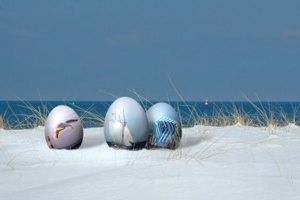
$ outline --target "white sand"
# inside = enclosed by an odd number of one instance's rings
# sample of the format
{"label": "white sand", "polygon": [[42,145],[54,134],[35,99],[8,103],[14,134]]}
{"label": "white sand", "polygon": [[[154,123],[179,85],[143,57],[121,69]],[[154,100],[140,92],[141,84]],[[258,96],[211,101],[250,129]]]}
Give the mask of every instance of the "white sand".
{"label": "white sand", "polygon": [[161,150],[145,150],[137,151],[115,150],[110,148],[106,145],[103,133],[103,128],[90,128],[84,130],[84,141],[79,150],[52,150],[48,148],[44,139],[44,128],[40,127],[32,130],[0,130],[0,199],[89,199],[93,200],[102,199],[205,199],[213,200],[218,199],[258,199],[262,200],[267,199],[273,200],[282,199],[300,199],[300,127],[292,125],[281,128],[264,128],[244,127],[238,124],[234,126],[222,127],[206,127],[200,126],[184,129],[181,146],[177,151]]}

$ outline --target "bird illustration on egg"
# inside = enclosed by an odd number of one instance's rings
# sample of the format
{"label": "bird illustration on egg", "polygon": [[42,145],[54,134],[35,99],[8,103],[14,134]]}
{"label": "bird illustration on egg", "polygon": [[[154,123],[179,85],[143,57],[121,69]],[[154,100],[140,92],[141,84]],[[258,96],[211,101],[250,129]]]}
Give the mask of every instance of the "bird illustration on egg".
{"label": "bird illustration on egg", "polygon": [[53,149],[74,149],[79,148],[82,142],[83,136],[83,127],[81,121],[79,117],[74,110],[67,106],[61,105],[54,108],[49,114],[46,121],[45,126],[45,138],[49,148]]}
{"label": "bird illustration on egg", "polygon": [[77,119],[71,119],[73,120],[69,120],[65,122],[60,123],[57,127],[54,135],[55,140],[56,138],[57,140],[60,133],[60,131],[64,130],[65,128],[69,128],[74,129],[74,128],[70,123],[76,122],[79,120]]}

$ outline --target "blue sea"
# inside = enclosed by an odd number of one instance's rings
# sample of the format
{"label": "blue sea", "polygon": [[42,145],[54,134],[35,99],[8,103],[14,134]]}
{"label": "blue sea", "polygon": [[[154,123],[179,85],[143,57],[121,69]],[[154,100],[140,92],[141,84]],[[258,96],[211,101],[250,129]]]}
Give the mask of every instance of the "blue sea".
{"label": "blue sea", "polygon": [[[208,102],[208,106],[202,102],[165,102],[171,104],[176,109],[180,116],[183,127],[189,127],[199,123],[215,125],[222,125],[225,118],[227,122],[231,120],[234,124],[234,116],[241,115],[245,120],[251,120],[253,126],[264,126],[271,122],[280,125],[284,125],[290,122],[300,125],[300,102]],[[37,113],[42,113],[45,117],[56,105],[67,105],[74,109],[82,119],[85,128],[103,126],[103,120],[108,109],[112,102],[110,101],[0,101],[0,115],[9,126],[11,128],[31,128],[33,123],[35,123],[38,117]],[[146,110],[157,102],[139,102]]]}

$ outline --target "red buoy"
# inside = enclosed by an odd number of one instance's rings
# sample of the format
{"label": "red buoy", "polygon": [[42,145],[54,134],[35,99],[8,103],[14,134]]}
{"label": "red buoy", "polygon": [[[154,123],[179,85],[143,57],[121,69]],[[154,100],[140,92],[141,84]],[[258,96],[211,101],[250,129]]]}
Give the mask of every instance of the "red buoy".
{"label": "red buoy", "polygon": [[208,105],[208,101],[206,99],[205,101],[205,105],[207,106]]}

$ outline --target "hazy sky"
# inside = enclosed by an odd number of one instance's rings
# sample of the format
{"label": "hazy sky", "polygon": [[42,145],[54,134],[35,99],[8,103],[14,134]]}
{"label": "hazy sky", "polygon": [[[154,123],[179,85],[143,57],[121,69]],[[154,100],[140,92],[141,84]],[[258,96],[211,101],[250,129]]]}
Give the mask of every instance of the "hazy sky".
{"label": "hazy sky", "polygon": [[125,1],[97,0],[93,1],[57,0],[46,1],[38,0],[19,1],[15,0],[0,0],[0,100],[10,100],[20,98],[24,100],[42,99],[47,100],[105,100],[113,98],[102,91],[106,91],[120,96],[133,94],[127,89],[133,89],[142,95],[153,100],[179,99],[168,79],[168,74],[185,100],[244,100],[243,95],[255,100],[256,93],[261,100],[276,101],[300,101],[300,1],[264,0],[243,1],[239,0],[208,0],[182,1],[176,0],[160,1]]}

